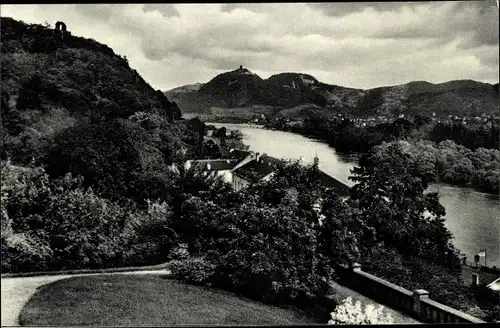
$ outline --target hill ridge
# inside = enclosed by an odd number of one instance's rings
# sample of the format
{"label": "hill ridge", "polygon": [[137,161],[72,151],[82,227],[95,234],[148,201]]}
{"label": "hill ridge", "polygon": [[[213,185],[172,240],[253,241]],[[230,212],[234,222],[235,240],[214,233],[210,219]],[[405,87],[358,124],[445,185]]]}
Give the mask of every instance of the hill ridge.
{"label": "hill ridge", "polygon": [[264,79],[244,68],[248,75],[237,74],[241,69],[220,73],[206,83],[201,83],[199,90],[189,90],[183,86],[164,91],[169,98],[175,100],[188,113],[213,114],[225,116],[224,112],[232,112],[237,108],[241,115],[253,116],[258,113],[252,110],[245,114],[243,109],[258,106],[271,108],[263,112],[272,117],[283,110],[308,105],[321,108],[328,114],[347,113],[357,116],[383,115],[387,116],[412,115],[418,114],[429,115],[436,112],[440,115],[477,115],[481,113],[492,113],[497,111],[498,97],[498,85],[467,79],[452,80],[439,83],[424,81],[411,81],[403,84],[364,89],[346,87],[324,83],[307,73],[287,72],[274,74]]}
{"label": "hill ridge", "polygon": [[126,58],[118,55],[111,48],[92,39],[88,39],[66,33],[38,24],[28,24],[9,17],[1,17],[1,97],[1,131],[3,143],[2,156],[6,156],[6,149],[18,149],[20,140],[32,140],[28,143],[35,145],[80,121],[97,121],[109,118],[127,118],[139,112],[153,112],[171,121],[181,117],[180,109],[175,102],[171,102],[160,90],[155,90],[136,70],[131,68]]}

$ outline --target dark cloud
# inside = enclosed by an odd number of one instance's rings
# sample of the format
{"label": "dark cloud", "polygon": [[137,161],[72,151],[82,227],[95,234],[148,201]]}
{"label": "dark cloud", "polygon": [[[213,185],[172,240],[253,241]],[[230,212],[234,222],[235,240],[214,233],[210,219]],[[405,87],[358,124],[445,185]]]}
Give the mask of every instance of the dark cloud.
{"label": "dark cloud", "polygon": [[398,25],[398,28],[380,30],[376,36],[382,38],[393,38],[397,39],[414,38],[426,38],[435,39],[438,44],[442,41],[443,44],[454,39],[459,41],[459,46],[464,49],[477,47],[483,45],[497,45],[499,41],[498,8],[492,5],[487,1],[462,1],[464,2],[443,3],[444,10],[439,10],[434,13],[429,13],[425,15],[419,20],[409,21],[405,24]]}
{"label": "dark cloud", "polygon": [[180,15],[178,11],[173,4],[145,4],[143,10],[144,12],[148,12],[155,11],[159,12],[165,17],[180,17]]}
{"label": "dark cloud", "polygon": [[499,11],[497,6],[491,4],[491,1],[481,1],[476,3],[461,3],[457,5],[457,9],[467,13],[471,13],[469,21],[469,24],[463,24],[468,27],[469,34],[464,42],[461,43],[461,47],[466,48],[472,48],[484,45],[499,45]]}

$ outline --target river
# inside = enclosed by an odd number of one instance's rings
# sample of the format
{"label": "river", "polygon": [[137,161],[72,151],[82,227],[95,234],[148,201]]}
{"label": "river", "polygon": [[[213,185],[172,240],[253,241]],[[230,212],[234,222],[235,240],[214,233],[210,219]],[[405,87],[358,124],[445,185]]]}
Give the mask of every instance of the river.
{"label": "river", "polygon": [[[468,261],[473,261],[473,257],[483,248],[487,248],[487,266],[500,266],[500,204],[498,196],[478,192],[471,189],[457,187],[445,184],[432,184],[428,190],[438,192],[440,196],[440,202],[446,208],[445,224],[454,236],[454,244],[461,252],[467,256]],[[207,123],[218,127],[225,126],[228,130],[237,129],[243,133],[243,142],[254,151],[267,154],[276,158],[293,159],[303,158],[304,163],[312,164],[314,157],[318,155],[320,169],[348,185],[352,186],[353,182],[348,179],[352,167],[357,164],[357,156],[341,154],[323,142],[307,138],[297,134],[279,131],[274,131],[246,125],[232,124]],[[480,259],[480,264],[484,264],[484,258]]]}

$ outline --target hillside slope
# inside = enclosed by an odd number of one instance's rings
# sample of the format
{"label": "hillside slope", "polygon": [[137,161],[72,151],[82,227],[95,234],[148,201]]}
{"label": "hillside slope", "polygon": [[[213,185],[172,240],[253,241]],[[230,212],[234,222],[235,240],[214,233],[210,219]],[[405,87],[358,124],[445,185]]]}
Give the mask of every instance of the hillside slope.
{"label": "hillside slope", "polygon": [[460,80],[437,84],[421,81],[417,81],[402,85],[375,88],[366,90],[349,88],[323,83],[310,75],[297,73],[284,73],[273,75],[267,79],[263,79],[245,69],[241,68],[234,71],[223,73],[204,84],[198,84],[199,88],[180,87],[164,92],[167,96],[180,104],[187,112],[194,113],[221,115],[221,111],[231,116],[234,112],[228,109],[248,107],[248,112],[238,110],[242,114],[250,115],[255,112],[254,108],[259,106],[271,108],[266,113],[271,116],[280,113],[288,117],[294,117],[292,113],[303,112],[304,105],[314,111],[321,107],[324,113],[332,115],[339,113],[348,113],[355,116],[384,115],[388,116],[424,114],[429,115],[435,112],[437,116],[454,115],[478,115],[484,113],[497,113],[499,99],[498,86],[469,80]]}
{"label": "hillside slope", "polygon": [[12,148],[22,140],[28,139],[34,143],[82,120],[102,119],[106,117],[125,118],[139,111],[156,113],[171,120],[181,116],[180,110],[176,104],[168,100],[160,90],[153,89],[135,70],[131,69],[126,59],[118,55],[110,48],[93,40],[62,33],[46,26],[35,24],[29,24],[6,17],[1,17],[1,70],[2,106],[1,110],[2,126],[2,147]]}

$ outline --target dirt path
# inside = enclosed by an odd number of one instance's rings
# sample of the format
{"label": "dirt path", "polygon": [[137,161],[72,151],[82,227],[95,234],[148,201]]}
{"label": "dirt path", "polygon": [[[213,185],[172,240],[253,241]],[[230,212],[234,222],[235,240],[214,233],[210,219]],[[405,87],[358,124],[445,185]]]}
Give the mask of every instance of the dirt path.
{"label": "dirt path", "polygon": [[1,326],[19,326],[18,317],[22,308],[36,291],[38,287],[59,280],[77,276],[98,275],[121,274],[169,274],[171,271],[164,269],[157,270],[151,270],[124,272],[106,273],[78,274],[45,276],[27,277],[23,277],[1,278]]}

